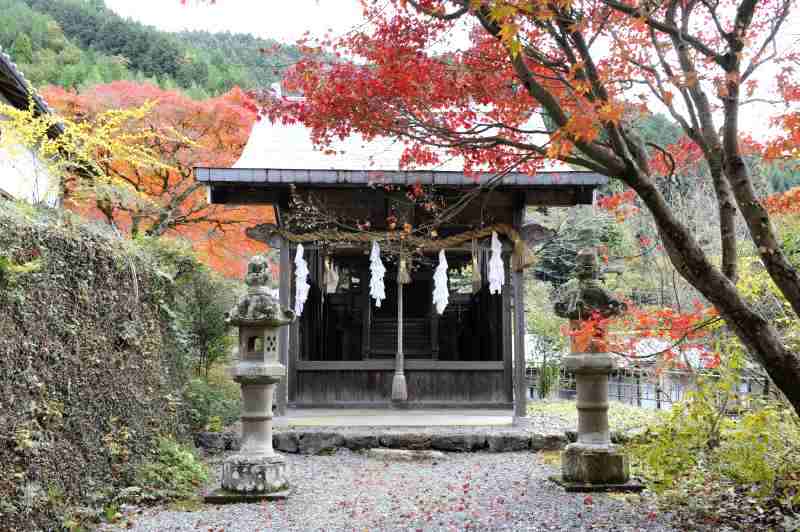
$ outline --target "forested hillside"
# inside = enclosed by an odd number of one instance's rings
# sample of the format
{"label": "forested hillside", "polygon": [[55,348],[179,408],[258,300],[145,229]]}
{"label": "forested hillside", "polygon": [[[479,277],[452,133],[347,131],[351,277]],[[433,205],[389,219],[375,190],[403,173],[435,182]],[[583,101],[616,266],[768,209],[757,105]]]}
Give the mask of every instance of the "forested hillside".
{"label": "forested hillside", "polygon": [[265,86],[278,79],[283,68],[297,59],[299,52],[294,46],[281,46],[273,41],[240,34],[212,34],[205,32],[168,33],[121,17],[106,7],[103,0],[0,0],[0,11],[4,16],[4,23],[0,28],[0,44],[19,65],[34,86],[57,85],[74,90],[117,80],[152,81],[167,89],[180,88],[196,99],[218,95],[237,85],[245,89]]}

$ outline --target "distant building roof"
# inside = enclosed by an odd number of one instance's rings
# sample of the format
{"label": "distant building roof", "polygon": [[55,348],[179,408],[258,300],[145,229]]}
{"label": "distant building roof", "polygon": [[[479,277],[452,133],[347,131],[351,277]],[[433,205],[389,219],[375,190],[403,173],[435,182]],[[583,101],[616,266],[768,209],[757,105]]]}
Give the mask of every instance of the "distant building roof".
{"label": "distant building roof", "polygon": [[[0,198],[24,198],[31,201],[45,201],[57,203],[57,198],[49,193],[49,184],[52,177],[33,151],[17,146],[13,147],[0,146]],[[52,111],[42,97],[35,91],[14,62],[0,47],[0,101],[8,102],[12,106],[21,110],[28,110],[32,100],[35,115],[50,114]],[[59,123],[52,126],[48,132],[49,136],[55,137],[63,133],[63,128]]]}
{"label": "distant building roof", "polygon": [[52,111],[42,97],[32,88],[30,84],[8,54],[0,47],[0,92],[10,104],[19,109],[27,109],[32,98],[36,113],[51,113]]}

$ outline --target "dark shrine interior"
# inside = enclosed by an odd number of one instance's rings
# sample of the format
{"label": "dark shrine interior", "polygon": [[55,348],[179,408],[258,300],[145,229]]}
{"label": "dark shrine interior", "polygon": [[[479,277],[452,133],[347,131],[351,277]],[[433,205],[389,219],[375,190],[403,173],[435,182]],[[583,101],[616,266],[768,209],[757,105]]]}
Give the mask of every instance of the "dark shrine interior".
{"label": "dark shrine interior", "polygon": [[[301,319],[300,359],[312,361],[355,361],[373,359],[393,360],[397,351],[397,325],[398,305],[397,268],[389,262],[384,280],[386,297],[379,308],[369,296],[370,275],[368,258],[365,254],[335,256],[331,258],[339,270],[339,279],[335,287],[323,287],[323,261],[316,250],[309,250],[309,281],[311,288]],[[435,263],[433,256],[416,262],[411,272],[412,282],[403,286],[403,348],[406,358],[452,361],[499,361],[503,359],[502,342],[502,296],[489,294],[486,267],[489,255],[482,249],[480,260],[483,272],[481,289],[473,293],[471,271],[466,266],[472,264],[469,252],[447,251],[450,302],[441,316],[437,313],[432,298]]]}

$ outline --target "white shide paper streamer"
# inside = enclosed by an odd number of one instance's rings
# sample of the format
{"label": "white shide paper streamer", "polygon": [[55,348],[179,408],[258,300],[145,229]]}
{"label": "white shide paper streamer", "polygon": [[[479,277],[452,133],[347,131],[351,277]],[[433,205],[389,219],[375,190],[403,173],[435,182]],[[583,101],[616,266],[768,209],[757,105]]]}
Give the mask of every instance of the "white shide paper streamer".
{"label": "white shide paper streamer", "polygon": [[447,271],[448,265],[446,259],[444,250],[440,250],[439,255],[439,261],[433,277],[434,281],[433,302],[435,304],[437,312],[441,315],[444,311],[449,302],[449,295]]}
{"label": "white shide paper streamer", "polygon": [[488,277],[490,294],[499,294],[505,281],[504,268],[502,258],[502,247],[496,232],[493,231],[491,239],[491,256],[489,264],[489,268]]}
{"label": "white shide paper streamer", "polygon": [[380,258],[380,249],[377,241],[373,241],[370,257],[370,295],[375,301],[376,307],[380,308],[382,302],[386,297],[385,293],[384,278],[386,270]]}
{"label": "white shide paper streamer", "polygon": [[296,290],[295,295],[295,312],[297,316],[302,315],[304,305],[308,297],[310,286],[307,280],[309,274],[308,265],[303,256],[304,250],[302,244],[298,244],[294,261],[295,263]]}

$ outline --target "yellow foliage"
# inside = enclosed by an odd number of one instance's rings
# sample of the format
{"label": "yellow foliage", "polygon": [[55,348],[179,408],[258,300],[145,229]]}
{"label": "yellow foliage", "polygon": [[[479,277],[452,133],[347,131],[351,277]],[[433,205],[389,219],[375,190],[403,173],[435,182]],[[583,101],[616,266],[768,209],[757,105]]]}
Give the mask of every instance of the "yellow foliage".
{"label": "yellow foliage", "polygon": [[112,179],[105,170],[112,162],[124,162],[134,168],[167,168],[154,148],[164,136],[151,130],[134,127],[153,109],[153,102],[137,108],[108,110],[98,115],[95,120],[78,122],[51,114],[36,114],[32,103],[27,109],[20,109],[0,102],[0,116],[3,116],[0,147],[11,149],[27,148],[35,154],[51,175],[61,178],[67,174],[79,175],[92,186],[118,186],[128,188],[123,181]]}
{"label": "yellow foliage", "polygon": [[782,334],[782,340],[788,348],[795,350],[800,349],[800,322],[786,298],[775,284],[760,261],[754,259],[749,262],[743,262],[740,266],[740,274],[737,287],[742,295],[774,324]]}

